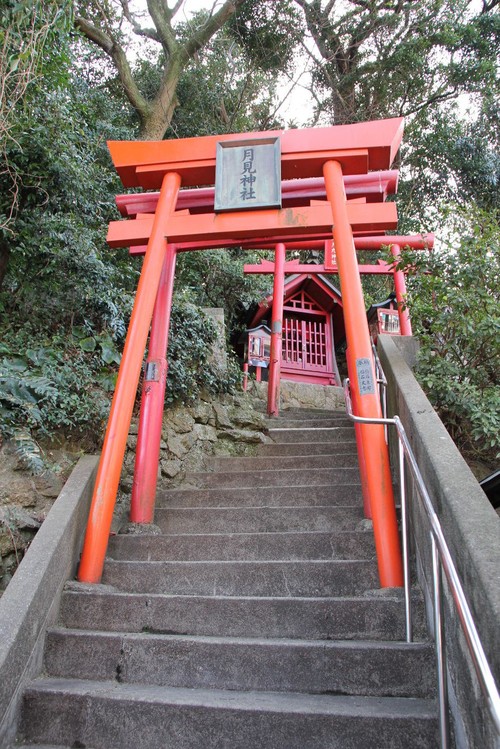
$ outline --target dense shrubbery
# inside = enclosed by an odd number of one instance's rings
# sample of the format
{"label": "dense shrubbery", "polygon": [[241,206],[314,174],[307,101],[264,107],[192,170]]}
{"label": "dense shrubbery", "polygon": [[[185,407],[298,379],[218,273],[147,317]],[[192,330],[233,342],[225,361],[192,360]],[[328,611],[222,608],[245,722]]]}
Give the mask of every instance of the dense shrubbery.
{"label": "dense shrubbery", "polygon": [[[43,465],[34,437],[53,436],[58,430],[87,436],[97,445],[102,437],[109,409],[111,393],[114,387],[120,356],[117,344],[109,332],[93,333],[83,327],[75,327],[70,331],[62,329],[51,334],[37,326],[26,323],[8,330],[0,347],[0,432],[16,441],[20,455],[33,470],[40,470]],[[213,323],[192,303],[173,304],[167,388],[167,402],[181,401],[186,403],[194,400],[202,389],[212,392],[226,391],[235,386],[239,379],[239,374],[231,360],[225,370],[212,355],[212,345],[216,338],[216,331]]]}
{"label": "dense shrubbery", "polygon": [[[110,161],[102,134],[119,139],[135,137],[123,109],[106,88],[91,88],[83,78],[75,78],[65,90],[40,88],[16,121],[16,138],[7,147],[10,163],[19,178],[18,210],[8,227],[0,228],[0,249],[8,259],[7,271],[0,289],[0,436],[15,439],[22,458],[36,471],[44,467],[35,441],[63,430],[98,446],[104,430],[138,276],[139,264],[125,252],[110,250],[105,243],[107,222],[117,216],[113,198],[122,188]],[[168,401],[194,399],[201,388],[216,391],[233,386],[235,373],[221,374],[208,358],[214,334],[213,326],[196,305],[209,303],[205,296],[197,293],[197,282],[192,276],[181,286],[192,285],[189,304],[180,303],[173,308],[169,360]],[[0,198],[0,213],[8,213],[9,192],[6,188]]]}
{"label": "dense shrubbery", "polygon": [[453,218],[456,240],[447,248],[426,258],[412,255],[406,259],[418,267],[419,273],[411,278],[409,299],[414,331],[421,344],[417,375],[456,443],[468,457],[492,461],[500,456],[500,390],[498,380],[500,357],[500,225],[492,214],[470,211],[456,211]]}
{"label": "dense shrubbery", "polygon": [[168,358],[169,363],[166,400],[168,404],[177,401],[188,403],[196,399],[202,389],[214,393],[232,390],[240,382],[240,372],[233,359],[228,357],[227,366],[223,366],[216,353],[220,343],[225,347],[225,341],[217,342],[217,334],[215,326],[211,319],[204,315],[200,308],[190,303],[182,302],[173,305],[172,311]]}

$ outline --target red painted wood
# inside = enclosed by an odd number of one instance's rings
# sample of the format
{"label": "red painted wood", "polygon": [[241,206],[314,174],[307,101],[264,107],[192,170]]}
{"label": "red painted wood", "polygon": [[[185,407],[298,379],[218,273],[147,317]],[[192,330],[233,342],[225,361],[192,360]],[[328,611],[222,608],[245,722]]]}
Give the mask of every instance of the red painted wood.
{"label": "red painted wood", "polygon": [[[278,236],[282,237],[331,232],[332,220],[331,207],[327,204],[295,208],[258,210],[252,212],[250,221],[247,212],[187,215],[176,213],[170,216],[163,228],[169,242],[177,245],[183,242],[200,242],[199,248],[203,247],[212,240],[225,240],[230,239],[232,243],[244,238]],[[353,230],[384,231],[397,228],[397,211],[395,203],[371,204],[360,204],[355,203],[347,205],[348,218]],[[153,224],[153,216],[130,220],[110,222],[107,237],[108,244],[112,247],[126,247],[134,245],[144,245],[148,241]]]}
{"label": "red painted wood", "polygon": [[277,417],[279,413],[280,376],[282,353],[282,329],[283,313],[285,250],[284,244],[280,243],[276,245],[275,254],[275,264],[271,332],[270,363],[269,368],[268,391],[267,412],[270,416]]}
{"label": "red painted wood", "polygon": [[[385,170],[362,175],[344,175],[344,183],[348,199],[363,197],[369,202],[384,202],[388,195],[395,194],[397,189],[398,174],[397,170]],[[309,200],[317,198],[326,198],[326,192],[323,177],[317,177],[298,180],[283,180],[281,188],[282,192],[283,207],[307,205]],[[121,194],[116,197],[116,204],[122,216],[129,218],[134,217],[139,213],[155,213],[159,192],[149,192],[147,193]],[[213,212],[215,188],[210,186],[205,188],[185,189],[180,191],[177,203],[176,210],[187,209],[194,213],[199,212]]]}
{"label": "red painted wood", "polygon": [[211,185],[215,184],[215,160],[217,143],[272,137],[280,137],[282,160],[282,178],[287,179],[322,176],[322,166],[328,158],[336,158],[342,165],[344,173],[360,174],[389,168],[399,148],[403,133],[403,118],[395,118],[383,120],[322,128],[296,129],[255,133],[235,134],[157,141],[109,141],[108,146],[113,162],[125,187],[141,186],[146,189],[158,189],[165,171],[175,171],[181,175],[183,186]]}
{"label": "red painted wood", "polygon": [[168,366],[167,355],[176,258],[176,246],[168,245],[153,314],[146,367],[156,364],[157,376],[148,380],[144,376],[142,391],[135,465],[131,499],[130,521],[134,523],[153,523],[164,406]]}
{"label": "red painted wood", "polygon": [[[355,366],[350,368],[349,376],[360,416],[368,418],[381,418],[381,406],[375,385],[376,379],[363,295],[355,252],[354,242],[345,200],[341,163],[332,160],[324,164],[324,174],[328,197],[331,203],[333,218],[333,237],[337,253],[343,299],[347,343]],[[380,581],[382,587],[402,587],[403,575],[399,535],[393,495],[388,452],[383,427],[375,424],[362,424],[361,433],[372,515]],[[367,387],[363,388],[359,372],[366,361],[368,372]]]}

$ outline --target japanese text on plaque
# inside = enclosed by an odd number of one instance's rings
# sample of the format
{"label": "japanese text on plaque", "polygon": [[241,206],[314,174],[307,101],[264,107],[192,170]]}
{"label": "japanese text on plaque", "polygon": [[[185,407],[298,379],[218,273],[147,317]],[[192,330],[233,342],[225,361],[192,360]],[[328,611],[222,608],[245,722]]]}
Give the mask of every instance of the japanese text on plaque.
{"label": "japanese text on plaque", "polygon": [[242,200],[254,200],[256,197],[255,187],[254,187],[256,180],[256,170],[254,167],[254,148],[244,148],[242,167],[242,171],[240,179],[240,183],[242,186],[240,196]]}

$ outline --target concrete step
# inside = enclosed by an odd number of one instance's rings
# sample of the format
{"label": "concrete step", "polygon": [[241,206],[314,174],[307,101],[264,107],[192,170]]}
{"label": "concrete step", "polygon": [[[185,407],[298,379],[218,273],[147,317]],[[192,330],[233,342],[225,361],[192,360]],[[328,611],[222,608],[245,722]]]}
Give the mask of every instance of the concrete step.
{"label": "concrete step", "polygon": [[270,420],[293,419],[298,419],[302,420],[312,419],[316,420],[319,419],[346,418],[346,413],[345,408],[335,409],[337,410],[329,409],[297,408],[290,408],[286,409],[281,409],[278,418],[270,417]]}
{"label": "concrete step", "polygon": [[257,507],[227,508],[223,507],[203,508],[156,508],[155,521],[163,533],[242,533],[312,531],[326,532],[331,531],[356,530],[358,525],[363,519],[363,507],[337,507],[325,506],[307,507],[295,506],[289,508],[281,506],[277,507]]}
{"label": "concrete step", "polygon": [[352,453],[356,453],[356,441],[354,439],[341,442],[330,441],[320,442],[272,443],[261,444],[256,446],[256,455],[269,456],[282,456],[333,455],[346,452]]}
{"label": "concrete step", "polygon": [[286,416],[268,420],[268,428],[290,428],[303,429],[333,427],[347,427],[352,429],[353,422],[345,414],[320,418],[311,417],[309,418],[289,418]]}
{"label": "concrete step", "polygon": [[331,428],[291,429],[273,427],[268,430],[269,435],[276,443],[311,442],[323,442],[327,441],[336,442],[342,442],[346,440],[352,440],[354,435],[354,429],[352,426],[346,427],[340,426]]}
{"label": "concrete step", "polygon": [[346,641],[329,642],[240,638],[202,637],[104,632],[86,632],[73,629],[53,628],[47,634],[44,667],[47,676],[77,679],[116,680],[122,683],[148,683],[160,686],[251,691],[290,691],[314,694],[328,693],[373,696],[410,696],[420,698],[432,698],[435,692],[435,663],[433,646],[423,643],[366,642]]}
{"label": "concrete step", "polygon": [[110,537],[108,557],[118,560],[170,561],[235,560],[292,560],[309,559],[313,560],[330,559],[373,559],[375,554],[373,535],[371,530],[328,533],[311,532],[263,533],[148,535],[118,535]]}
{"label": "concrete step", "polygon": [[39,679],[25,692],[23,728],[26,738],[32,741],[107,749],[118,747],[124,749],[195,749],[276,749],[361,749],[407,749],[438,746],[435,705],[428,700],[381,697],[359,697],[268,692],[242,692],[227,690],[196,690],[110,682],[63,679]]}
{"label": "concrete step", "polygon": [[122,592],[166,594],[174,595],[287,597],[304,596],[324,597],[357,595],[378,586],[377,564],[370,560],[328,561],[233,561],[171,562],[107,561],[101,582],[114,586]]}
{"label": "concrete step", "polygon": [[260,471],[254,471],[251,475],[245,471],[238,471],[225,473],[195,472],[188,474],[185,482],[186,488],[241,487],[250,486],[262,489],[269,486],[307,486],[346,483],[360,484],[359,471],[357,467],[344,467],[342,468],[292,469]]}
{"label": "concrete step", "polygon": [[346,506],[350,505],[361,506],[362,502],[361,486],[354,487],[350,484],[341,484],[334,486],[277,486],[263,487],[257,486],[238,488],[184,489],[176,489],[160,491],[157,496],[156,507],[240,507],[313,506],[317,505]]}
{"label": "concrete step", "polygon": [[13,748],[14,749],[75,749],[74,747],[66,746],[58,744],[59,745],[49,744],[45,744],[35,743],[37,744],[29,743],[18,743],[17,741]]}
{"label": "concrete step", "polygon": [[[326,598],[285,598],[204,596],[122,593],[106,586],[86,586],[73,582],[63,594],[60,615],[62,625],[72,628],[108,631],[147,632],[154,634],[175,634],[209,636],[290,638],[296,639],[403,640],[405,635],[403,599],[400,590],[377,591],[361,596]],[[415,600],[415,639],[424,639],[425,629],[422,619],[422,603]]]}
{"label": "concrete step", "polygon": [[218,457],[210,458],[207,466],[211,471],[224,473],[229,472],[246,472],[256,473],[264,471],[271,471],[291,469],[300,470],[309,469],[335,469],[341,467],[358,467],[357,452],[347,451],[333,455],[285,456],[275,457],[271,456],[233,457]]}

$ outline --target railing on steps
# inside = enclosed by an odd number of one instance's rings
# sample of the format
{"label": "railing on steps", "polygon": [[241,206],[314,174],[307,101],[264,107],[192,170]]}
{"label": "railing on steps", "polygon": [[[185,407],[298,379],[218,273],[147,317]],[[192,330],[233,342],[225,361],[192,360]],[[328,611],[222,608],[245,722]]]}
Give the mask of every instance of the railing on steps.
{"label": "railing on steps", "polygon": [[385,394],[386,379],[375,351],[377,379],[381,390],[381,399],[384,417],[379,419],[366,418],[353,415],[349,378],[344,379],[344,391],[347,416],[356,423],[385,425],[386,431],[389,426],[395,426],[398,439],[398,462],[401,509],[406,625],[406,642],[412,642],[411,584],[409,550],[410,537],[409,516],[409,496],[406,491],[406,464],[413,480],[423,509],[428,522],[432,551],[433,606],[438,684],[440,743],[441,749],[447,749],[450,745],[448,715],[448,691],[447,687],[445,633],[443,611],[442,584],[442,569],[445,574],[462,630],[494,728],[500,742],[500,696],[467,601],[461,582],[444,536],[441,524],[436,513],[401,420],[396,414],[393,418],[387,418]]}

